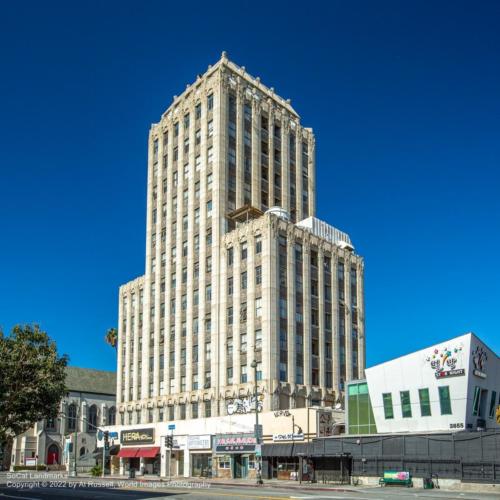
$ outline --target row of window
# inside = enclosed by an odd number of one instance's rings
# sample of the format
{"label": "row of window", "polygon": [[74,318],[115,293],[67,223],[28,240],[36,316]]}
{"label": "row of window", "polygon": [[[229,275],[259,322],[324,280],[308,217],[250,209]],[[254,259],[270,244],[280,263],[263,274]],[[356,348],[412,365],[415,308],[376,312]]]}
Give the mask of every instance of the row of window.
{"label": "row of window", "polygon": [[[141,410],[130,411],[120,414],[120,424],[123,425],[136,423],[135,424],[180,420],[185,420],[187,416],[187,404],[179,404],[177,407],[177,413],[175,407],[171,405],[164,408],[160,408],[156,410],[148,409],[144,416]],[[190,403],[190,418],[198,418],[203,417],[208,418],[212,416],[211,406],[211,402],[205,402],[200,409],[201,404],[197,402]]]}
{"label": "row of window", "polygon": [[[66,428],[67,432],[74,432],[77,428],[78,420],[82,420],[85,428],[86,428],[86,432],[95,432],[98,427],[98,409],[95,404],[90,406],[86,417],[78,415],[77,406],[76,404],[72,403],[68,406],[66,420]],[[113,405],[107,412],[107,421],[102,420],[102,425],[115,425],[116,421],[116,409]],[[56,425],[56,421],[53,419],[47,419],[46,424],[46,429],[55,429]]]}
{"label": "row of window", "polygon": [[[438,392],[440,407],[440,411],[441,415],[451,415],[452,413],[450,390],[449,386],[438,386]],[[431,416],[431,402],[428,388],[420,388],[418,392],[420,411],[420,416],[423,417]],[[410,391],[400,391],[401,415],[402,418],[413,418]],[[392,393],[384,393],[382,394],[384,413],[385,419],[393,419],[395,415],[393,405]]]}

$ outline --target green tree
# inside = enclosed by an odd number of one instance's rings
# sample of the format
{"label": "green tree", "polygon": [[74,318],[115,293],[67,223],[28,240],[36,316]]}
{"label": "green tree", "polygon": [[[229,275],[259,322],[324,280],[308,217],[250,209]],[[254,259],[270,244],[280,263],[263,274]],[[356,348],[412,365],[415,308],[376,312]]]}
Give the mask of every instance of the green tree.
{"label": "green tree", "polygon": [[6,337],[0,329],[0,442],[8,449],[13,437],[25,431],[42,419],[55,418],[58,414],[60,402],[67,392],[65,384],[66,369],[68,359],[66,355],[59,356],[55,342],[37,325],[17,325],[12,330],[11,334]]}
{"label": "green tree", "polygon": [[118,333],[116,329],[117,328],[109,328],[106,333],[105,337],[104,338],[106,343],[111,346],[111,347],[116,348],[118,343]]}

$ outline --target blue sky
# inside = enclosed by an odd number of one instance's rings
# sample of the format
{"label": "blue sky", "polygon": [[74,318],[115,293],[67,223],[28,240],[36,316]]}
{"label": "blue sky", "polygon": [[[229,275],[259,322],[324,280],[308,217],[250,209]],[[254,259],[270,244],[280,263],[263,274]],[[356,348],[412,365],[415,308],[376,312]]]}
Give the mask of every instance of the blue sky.
{"label": "blue sky", "polygon": [[147,130],[189,82],[219,58],[221,50],[284,97],[291,99],[304,124],[314,128],[317,141],[318,216],[350,234],[358,252],[365,257],[367,358],[368,366],[471,330],[499,354],[500,256],[500,2],[479,2],[291,2],[93,2],[49,2],[4,2],[0,19],[0,325],[8,332],[15,323],[38,322],[58,343],[60,350],[69,354],[73,365],[114,370],[116,354],[102,342],[105,330],[117,322],[117,286],[144,272]]}

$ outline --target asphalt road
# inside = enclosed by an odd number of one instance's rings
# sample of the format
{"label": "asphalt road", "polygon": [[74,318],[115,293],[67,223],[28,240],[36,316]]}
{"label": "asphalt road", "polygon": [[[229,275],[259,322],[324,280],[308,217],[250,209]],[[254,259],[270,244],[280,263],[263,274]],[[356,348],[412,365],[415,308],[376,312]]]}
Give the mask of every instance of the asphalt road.
{"label": "asphalt road", "polygon": [[0,481],[0,500],[8,499],[31,500],[58,500],[99,499],[103,500],[134,499],[147,500],[152,499],[216,500],[237,499],[262,500],[266,499],[277,500],[312,500],[327,499],[364,500],[390,500],[391,498],[405,500],[499,500],[499,495],[480,493],[463,493],[438,490],[420,490],[394,487],[390,488],[357,488],[353,491],[329,491],[309,489],[290,489],[266,486],[260,487],[253,487],[237,485],[231,486],[209,485],[203,488],[195,487],[188,488],[184,483],[175,488],[161,483],[153,482],[147,484],[122,481],[108,481],[88,479],[76,480],[67,479],[43,481],[24,479],[17,479],[12,481]]}

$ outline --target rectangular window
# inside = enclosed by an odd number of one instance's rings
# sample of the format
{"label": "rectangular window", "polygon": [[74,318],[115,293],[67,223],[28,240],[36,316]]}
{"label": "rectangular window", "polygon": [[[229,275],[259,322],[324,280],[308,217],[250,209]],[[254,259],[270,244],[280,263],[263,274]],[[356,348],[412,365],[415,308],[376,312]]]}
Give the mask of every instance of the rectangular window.
{"label": "rectangular window", "polygon": [[394,417],[392,398],[392,394],[390,393],[386,393],[382,395],[383,399],[384,415],[386,420],[387,419],[393,419]]}
{"label": "rectangular window", "polygon": [[241,383],[246,383],[247,381],[247,365],[241,365],[241,369],[240,380]]}
{"label": "rectangular window", "polygon": [[492,391],[490,402],[489,414],[489,418],[493,418],[495,414],[495,410],[496,394],[497,394],[496,391]]}
{"label": "rectangular window", "polygon": [[419,389],[419,396],[420,404],[421,416],[423,417],[427,416],[431,416],[431,408],[430,403],[429,392],[428,388],[422,388],[424,389]]}
{"label": "rectangular window", "polygon": [[210,94],[207,98],[207,108],[209,111],[213,110],[214,101],[213,98],[213,94]]}
{"label": "rectangular window", "polygon": [[412,416],[411,406],[410,393],[409,391],[401,391],[400,394],[401,403],[402,415],[403,418],[411,418]]}
{"label": "rectangular window", "polygon": [[260,254],[262,251],[262,240],[261,236],[256,236],[255,241],[255,252],[256,254]]}
{"label": "rectangular window", "polygon": [[247,272],[245,271],[241,273],[241,289],[244,290],[247,288]]}
{"label": "rectangular window", "polygon": [[259,329],[255,331],[255,349],[256,351],[260,351],[262,348],[262,331],[263,330]]}
{"label": "rectangular window", "polygon": [[476,386],[474,391],[473,406],[473,416],[478,416],[479,412],[481,390],[480,387]]}
{"label": "rectangular window", "polygon": [[451,415],[452,413],[450,394],[449,386],[442,386],[438,388],[439,392],[440,407],[441,411],[441,415]]}
{"label": "rectangular window", "polygon": [[262,282],[262,266],[257,266],[255,269],[255,281],[256,285],[260,285]]}
{"label": "rectangular window", "polygon": [[256,379],[257,381],[261,381],[262,379],[262,362],[258,362],[260,363],[257,363],[256,372]]}
{"label": "rectangular window", "polygon": [[262,315],[262,299],[260,298],[256,298],[255,301],[255,314],[256,318],[260,318]]}

